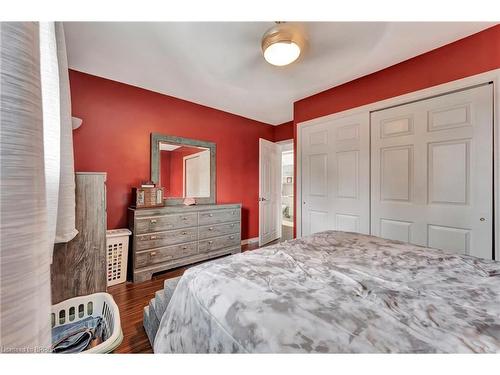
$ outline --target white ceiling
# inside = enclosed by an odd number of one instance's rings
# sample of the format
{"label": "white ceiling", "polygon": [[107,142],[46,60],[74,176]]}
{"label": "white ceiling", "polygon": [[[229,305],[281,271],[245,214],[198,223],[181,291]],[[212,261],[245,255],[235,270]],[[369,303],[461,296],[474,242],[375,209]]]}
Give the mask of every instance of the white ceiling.
{"label": "white ceiling", "polygon": [[173,151],[181,147],[181,146],[169,144],[161,142],[160,142],[159,146],[159,150],[169,151]]}
{"label": "white ceiling", "polygon": [[197,22],[166,22],[162,23],[92,22],[77,23],[65,22],[65,30],[70,68],[176,97],[275,125],[292,120],[293,102],[303,98],[389,66],[479,31],[495,23],[464,22],[460,23],[442,22],[433,23],[355,22],[307,22],[300,24],[305,28],[309,40],[307,49],[298,61],[286,67],[276,67],[266,63],[261,54],[260,45],[262,34],[275,23],[269,22]]}

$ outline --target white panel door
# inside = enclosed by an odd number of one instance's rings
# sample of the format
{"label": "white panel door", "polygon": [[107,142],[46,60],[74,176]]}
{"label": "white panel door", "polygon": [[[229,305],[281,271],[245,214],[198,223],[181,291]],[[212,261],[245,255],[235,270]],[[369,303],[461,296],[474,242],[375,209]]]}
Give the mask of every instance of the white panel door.
{"label": "white panel door", "polygon": [[301,129],[301,161],[302,175],[301,179],[302,203],[301,213],[302,223],[302,235],[307,235],[329,229],[365,233],[369,233],[369,117],[367,113],[348,116],[323,122],[315,125],[305,126]]}
{"label": "white panel door", "polygon": [[185,177],[184,186],[184,197],[199,197],[198,191],[199,185],[199,170],[200,166],[199,159],[199,155],[188,157],[184,157],[184,173]]}
{"label": "white panel door", "polygon": [[210,150],[204,150],[204,151],[184,157],[184,174],[185,178],[184,183],[184,197],[210,197]]}
{"label": "white panel door", "polygon": [[281,237],[281,149],[280,145],[274,143],[260,138],[259,143],[259,237],[259,245],[261,246],[276,239]]}
{"label": "white panel door", "polygon": [[492,206],[493,132],[492,84],[470,89],[413,103],[371,113],[371,177],[371,230],[373,235],[485,258],[492,258],[493,214]]}

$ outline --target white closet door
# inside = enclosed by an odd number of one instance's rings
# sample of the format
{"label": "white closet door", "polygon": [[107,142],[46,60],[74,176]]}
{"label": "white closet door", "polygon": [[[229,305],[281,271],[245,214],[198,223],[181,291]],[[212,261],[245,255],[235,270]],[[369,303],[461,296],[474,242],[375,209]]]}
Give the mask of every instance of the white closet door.
{"label": "white closet door", "polygon": [[373,235],[485,258],[492,258],[492,209],[493,131],[492,84],[479,87],[371,113],[371,159],[372,163],[371,229]]}
{"label": "white closet door", "polygon": [[307,235],[329,229],[348,231],[363,233],[369,233],[369,117],[367,113],[354,115],[327,121],[315,125],[305,126],[301,129],[302,205],[302,235]]}

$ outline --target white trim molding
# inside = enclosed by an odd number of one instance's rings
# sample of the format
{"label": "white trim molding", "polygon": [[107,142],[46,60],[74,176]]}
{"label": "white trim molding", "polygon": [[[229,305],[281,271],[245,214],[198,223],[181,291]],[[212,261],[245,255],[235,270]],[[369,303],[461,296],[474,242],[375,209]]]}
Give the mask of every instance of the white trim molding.
{"label": "white trim molding", "polygon": [[355,114],[377,111],[391,107],[450,93],[456,91],[491,82],[493,83],[493,133],[494,153],[493,157],[494,169],[493,175],[494,181],[494,218],[495,222],[494,227],[495,259],[500,260],[500,248],[499,244],[500,240],[500,194],[500,181],[497,176],[500,176],[500,131],[498,131],[499,125],[500,95],[500,69],[495,69],[483,73],[452,81],[416,91],[343,111],[297,123],[296,188],[296,231],[297,237],[301,237],[302,233],[302,217],[301,160],[301,133],[304,128],[309,126]]}

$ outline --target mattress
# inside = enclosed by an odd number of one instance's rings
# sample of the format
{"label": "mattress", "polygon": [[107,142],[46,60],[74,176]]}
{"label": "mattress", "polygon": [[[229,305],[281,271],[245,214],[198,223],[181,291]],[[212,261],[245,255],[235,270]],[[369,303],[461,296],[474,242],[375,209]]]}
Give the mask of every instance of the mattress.
{"label": "mattress", "polygon": [[161,320],[153,348],[156,353],[442,353],[500,353],[500,262],[469,257],[370,236],[336,231],[326,231],[307,237],[220,259],[191,268],[184,273]]}

